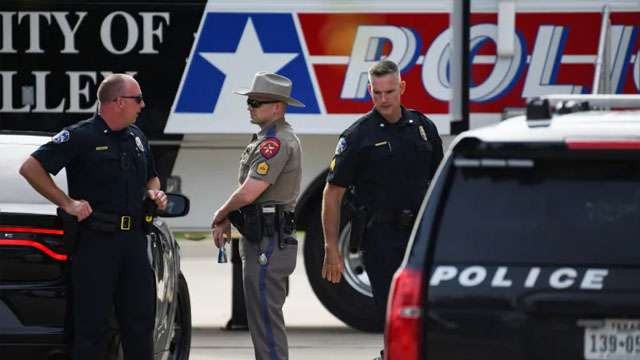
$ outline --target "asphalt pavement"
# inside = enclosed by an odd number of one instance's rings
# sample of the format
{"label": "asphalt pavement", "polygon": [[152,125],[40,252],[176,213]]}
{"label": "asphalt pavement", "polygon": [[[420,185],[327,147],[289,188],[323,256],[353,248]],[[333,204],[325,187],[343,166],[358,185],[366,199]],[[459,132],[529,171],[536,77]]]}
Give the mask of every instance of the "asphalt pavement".
{"label": "asphalt pavement", "polygon": [[[353,360],[359,359],[371,360],[378,354],[380,347],[380,335],[364,333],[344,327],[293,327],[288,329],[289,355],[290,360],[302,359],[307,360],[340,360],[344,359]],[[254,359],[252,345],[248,332],[226,331],[215,328],[204,329],[200,328],[193,332],[190,360],[249,360]]]}

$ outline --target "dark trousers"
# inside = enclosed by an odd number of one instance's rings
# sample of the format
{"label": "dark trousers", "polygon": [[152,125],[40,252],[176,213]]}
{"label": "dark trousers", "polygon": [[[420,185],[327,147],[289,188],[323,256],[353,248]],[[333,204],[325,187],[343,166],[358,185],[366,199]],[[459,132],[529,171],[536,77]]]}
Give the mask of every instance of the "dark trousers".
{"label": "dark trousers", "polygon": [[407,226],[403,227],[393,224],[387,223],[372,223],[367,228],[362,246],[364,262],[371,285],[374,299],[377,307],[379,316],[384,320],[385,316],[388,296],[392,279],[395,272],[401,264],[411,231],[411,228]]}
{"label": "dark trousers", "polygon": [[80,233],[78,246],[72,260],[73,305],[74,329],[73,360],[100,359],[107,353],[112,334],[112,322],[114,311],[117,320],[124,353],[124,359],[149,360],[153,359],[153,334],[155,315],[155,282],[153,272],[149,262],[146,237],[141,231],[121,232],[104,232],[82,229]]}

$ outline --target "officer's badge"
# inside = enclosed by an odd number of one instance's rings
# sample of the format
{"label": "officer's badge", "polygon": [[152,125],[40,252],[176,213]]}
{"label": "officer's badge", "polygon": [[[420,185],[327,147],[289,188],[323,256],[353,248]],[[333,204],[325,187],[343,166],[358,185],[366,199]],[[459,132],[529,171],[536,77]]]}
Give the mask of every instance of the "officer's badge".
{"label": "officer's badge", "polygon": [[58,144],[66,142],[70,139],[70,132],[67,130],[62,130],[52,138],[52,140],[53,142]]}
{"label": "officer's badge", "polygon": [[335,155],[339,155],[347,149],[347,142],[345,138],[341,137],[338,142],[335,151]]}
{"label": "officer's badge", "polygon": [[259,146],[259,150],[261,154],[265,159],[269,159],[275,156],[279,152],[280,146],[280,141],[276,138],[268,138],[261,142]]}
{"label": "officer's badge", "polygon": [[333,158],[330,164],[330,171],[333,171],[335,167],[336,163],[335,157],[334,160]]}
{"label": "officer's badge", "polygon": [[258,164],[256,170],[257,174],[261,175],[265,175],[268,173],[269,169],[269,165],[266,162],[262,162]]}
{"label": "officer's badge", "polygon": [[141,152],[145,152],[143,144],[141,140],[137,135],[135,138],[135,141],[138,148]]}
{"label": "officer's badge", "polygon": [[428,141],[426,133],[422,125],[421,127],[420,125],[419,130],[420,134],[424,141]]}

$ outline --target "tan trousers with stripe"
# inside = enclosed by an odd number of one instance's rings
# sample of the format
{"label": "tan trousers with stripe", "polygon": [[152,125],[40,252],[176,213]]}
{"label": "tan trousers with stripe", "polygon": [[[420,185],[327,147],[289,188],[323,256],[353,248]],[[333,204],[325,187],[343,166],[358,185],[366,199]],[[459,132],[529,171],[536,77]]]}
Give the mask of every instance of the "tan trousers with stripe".
{"label": "tan trousers with stripe", "polygon": [[[247,241],[243,237],[240,241],[239,251],[242,260],[244,293],[247,312],[247,318],[255,353],[256,360],[288,360],[288,343],[282,308],[286,297],[288,276],[292,274],[296,264],[297,254],[297,245],[286,245],[282,250],[278,245],[277,235],[272,237],[264,237],[260,247]],[[259,265],[258,260],[261,251],[268,257],[267,265]]]}

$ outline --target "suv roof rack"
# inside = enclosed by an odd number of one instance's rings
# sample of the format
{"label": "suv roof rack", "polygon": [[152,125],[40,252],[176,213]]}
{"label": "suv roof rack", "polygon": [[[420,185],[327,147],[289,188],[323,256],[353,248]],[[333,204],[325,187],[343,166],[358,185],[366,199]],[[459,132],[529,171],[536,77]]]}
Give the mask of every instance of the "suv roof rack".
{"label": "suv roof rack", "polygon": [[549,95],[533,98],[528,102],[526,111],[527,121],[531,127],[548,126],[554,113],[564,114],[582,111],[597,110],[608,110],[612,108],[623,109],[640,109],[640,95],[624,94],[617,95],[583,94],[561,94],[557,95]]}

